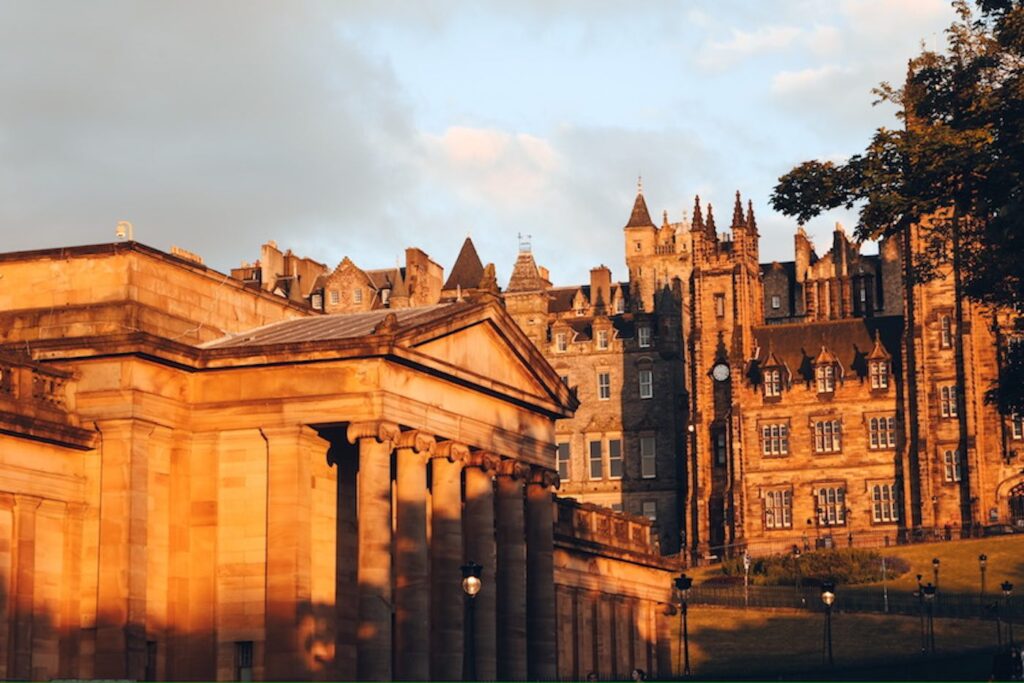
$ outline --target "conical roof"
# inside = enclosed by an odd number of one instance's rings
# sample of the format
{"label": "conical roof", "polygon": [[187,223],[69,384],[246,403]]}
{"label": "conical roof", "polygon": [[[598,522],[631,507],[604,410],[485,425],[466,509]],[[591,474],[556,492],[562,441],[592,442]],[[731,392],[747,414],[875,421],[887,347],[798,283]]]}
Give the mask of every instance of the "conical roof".
{"label": "conical roof", "polygon": [[484,268],[471,239],[467,237],[464,242],[444,286],[444,290],[453,290],[459,287],[463,289],[475,289],[479,286],[484,274]]}
{"label": "conical roof", "polygon": [[651,218],[642,192],[638,192],[634,204],[631,215],[628,222],[625,227],[627,228],[640,227],[655,227]]}

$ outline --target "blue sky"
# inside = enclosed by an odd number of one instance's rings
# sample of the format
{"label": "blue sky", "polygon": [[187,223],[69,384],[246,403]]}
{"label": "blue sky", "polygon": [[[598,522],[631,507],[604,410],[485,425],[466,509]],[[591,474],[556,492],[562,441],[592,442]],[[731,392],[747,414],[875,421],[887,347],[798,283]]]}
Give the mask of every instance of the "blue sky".
{"label": "blue sky", "polygon": [[[596,0],[498,2],[366,2],[44,3],[4,0],[0,10],[0,247],[13,250],[110,241],[117,220],[132,220],[138,240],[166,249],[174,244],[199,253],[220,270],[254,259],[266,239],[334,266],[346,255],[365,267],[391,266],[407,245],[420,246],[448,269],[464,236],[472,234],[483,260],[496,262],[500,284],[508,280],[520,232],[531,234],[536,258],[559,284],[584,281],[591,266],[604,262],[624,278],[621,229],[629,213],[639,173],[655,220],[664,209],[677,221],[699,192],[726,224],[735,189],[753,199],[763,237],[762,260],[791,259],[793,222],[770,211],[767,198],[777,177],[805,158],[841,158],[862,149],[875,126],[896,124],[889,107],[873,107],[871,88],[882,80],[898,81],[922,41],[938,47],[954,14],[947,0],[868,0],[682,3]],[[807,227],[825,247],[834,221],[854,222],[839,212]]]}

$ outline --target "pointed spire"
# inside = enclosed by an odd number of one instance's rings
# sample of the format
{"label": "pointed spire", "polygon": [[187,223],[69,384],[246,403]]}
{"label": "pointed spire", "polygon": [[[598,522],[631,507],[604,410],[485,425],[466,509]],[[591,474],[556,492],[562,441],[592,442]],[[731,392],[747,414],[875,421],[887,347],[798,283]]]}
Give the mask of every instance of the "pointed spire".
{"label": "pointed spire", "polygon": [[705,232],[709,238],[717,239],[717,230],[715,224],[712,205],[709,202],[707,209],[707,214],[705,222]]}
{"label": "pointed spire", "polygon": [[630,218],[625,228],[639,227],[655,227],[649,213],[642,191],[642,181],[638,179],[638,190]]}
{"label": "pointed spire", "polygon": [[702,232],[704,228],[703,217],[703,213],[701,208],[699,195],[695,195],[695,200],[693,214],[693,220],[691,230],[694,232]]}
{"label": "pointed spire", "polygon": [[731,228],[740,228],[745,227],[745,220],[740,193],[738,189],[735,194],[735,201]]}
{"label": "pointed spire", "polygon": [[668,226],[669,224],[668,214],[667,210],[663,210],[663,226]]}
{"label": "pointed spire", "polygon": [[462,246],[443,289],[448,290],[453,290],[460,286],[464,289],[474,289],[479,285],[484,269],[471,238],[467,237]]}
{"label": "pointed spire", "polygon": [[748,205],[746,217],[746,225],[753,233],[757,234],[757,226],[752,204],[752,201],[748,199]]}

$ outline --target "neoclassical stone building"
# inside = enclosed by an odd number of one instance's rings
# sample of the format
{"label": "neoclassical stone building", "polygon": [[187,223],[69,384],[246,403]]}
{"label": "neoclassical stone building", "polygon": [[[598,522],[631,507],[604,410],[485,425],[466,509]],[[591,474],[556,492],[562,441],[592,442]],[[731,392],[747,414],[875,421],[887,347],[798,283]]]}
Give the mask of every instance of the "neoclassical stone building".
{"label": "neoclassical stone building", "polygon": [[[672,567],[654,554],[650,523],[641,518],[556,505],[555,420],[571,415],[578,401],[497,301],[491,299],[323,316],[309,306],[227,277],[200,264],[132,243],[0,255],[0,646],[0,678],[455,680],[462,678],[464,630],[460,566],[469,559],[484,566],[472,638],[481,680],[553,679],[558,675],[622,676],[633,664],[671,674],[666,615]],[[617,564],[617,580],[592,578],[591,562]],[[577,625],[574,609],[588,608],[594,618]],[[600,644],[597,659],[580,651]]]}

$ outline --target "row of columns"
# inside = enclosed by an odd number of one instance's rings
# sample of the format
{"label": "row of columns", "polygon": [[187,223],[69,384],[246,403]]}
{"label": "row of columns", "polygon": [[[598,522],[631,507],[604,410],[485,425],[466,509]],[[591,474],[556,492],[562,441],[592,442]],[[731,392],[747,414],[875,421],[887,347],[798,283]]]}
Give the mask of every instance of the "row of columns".
{"label": "row of columns", "polygon": [[[558,484],[557,473],[448,441],[438,443],[434,437],[417,430],[402,431],[387,421],[350,424],[347,440],[358,445],[358,578],[357,675],[360,680],[461,680],[463,673],[463,609],[460,566],[470,559],[484,566],[482,589],[475,599],[474,649],[479,680],[553,680],[556,675],[556,654],[552,490]],[[430,531],[428,543],[427,524],[428,464],[430,468]],[[395,456],[394,490],[392,490],[391,453]]]}

